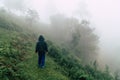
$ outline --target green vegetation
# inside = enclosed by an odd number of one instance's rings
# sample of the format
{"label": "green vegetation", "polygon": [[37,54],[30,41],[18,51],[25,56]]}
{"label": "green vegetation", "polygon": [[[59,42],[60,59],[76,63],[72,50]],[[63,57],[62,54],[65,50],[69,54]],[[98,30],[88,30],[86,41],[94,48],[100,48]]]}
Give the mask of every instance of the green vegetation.
{"label": "green vegetation", "polygon": [[[5,80],[69,80],[66,76],[62,75],[60,71],[56,71],[55,68],[57,67],[61,67],[59,66],[48,56],[47,55],[46,66],[45,70],[42,70],[37,67],[37,54],[34,54],[34,45],[32,45],[33,41],[29,41],[31,40],[28,35],[26,37],[26,35],[22,33],[18,33],[14,31],[10,31],[5,29],[0,28],[0,33],[2,40],[0,42],[0,66],[1,64],[0,69],[0,79]],[[27,38],[28,40],[25,39]],[[6,34],[7,33],[9,34]],[[10,35],[12,36],[9,36]]]}
{"label": "green vegetation", "polygon": [[[39,69],[37,66],[37,54],[34,53],[34,45],[30,38],[26,35],[22,33],[18,33],[14,31],[10,31],[5,29],[0,28],[0,33],[2,40],[1,38],[0,45],[0,66],[0,79],[3,80],[41,80],[79,80],[83,77],[87,80],[114,80],[112,76],[110,74],[109,70],[107,69],[103,72],[99,70],[96,69],[94,65],[88,65],[84,66],[79,62],[71,56],[65,55],[68,54],[70,53],[64,49],[54,45],[52,42],[48,41],[49,47],[49,53],[47,56],[46,61],[46,65],[45,69]],[[27,40],[26,42],[26,38],[27,36]],[[10,35],[12,36],[9,36]]]}
{"label": "green vegetation", "polygon": [[103,71],[99,69],[98,68],[96,60],[95,62],[91,64],[83,65],[80,60],[80,59],[74,57],[77,57],[72,54],[74,51],[69,51],[64,47],[59,46],[53,42],[49,41],[47,41],[49,48],[49,53],[50,54],[46,55],[46,65],[44,69],[41,69],[37,67],[37,55],[34,51],[35,45],[35,40],[37,39],[36,35],[37,33],[28,32],[31,30],[23,27],[19,27],[22,25],[20,25],[12,20],[17,18],[11,19],[12,21],[8,21],[4,16],[0,16],[1,17],[0,20],[0,80],[118,80],[119,74],[118,76],[117,72],[114,79],[114,75],[112,75],[108,67]]}
{"label": "green vegetation", "polygon": [[[19,37],[15,37],[18,36],[16,32],[15,33],[13,32],[12,34],[12,31],[8,31],[4,29],[0,28],[0,35],[2,39],[1,38],[0,45],[0,79],[3,80],[16,80],[27,79],[27,75],[24,75],[24,71],[22,69],[23,66],[18,63],[20,63],[25,60],[25,56],[27,52],[27,51],[24,50],[28,49],[28,50],[30,49],[26,46],[29,44],[22,40],[25,39],[20,36]],[[23,43],[18,43],[21,41]],[[25,44],[27,45],[24,45]]]}

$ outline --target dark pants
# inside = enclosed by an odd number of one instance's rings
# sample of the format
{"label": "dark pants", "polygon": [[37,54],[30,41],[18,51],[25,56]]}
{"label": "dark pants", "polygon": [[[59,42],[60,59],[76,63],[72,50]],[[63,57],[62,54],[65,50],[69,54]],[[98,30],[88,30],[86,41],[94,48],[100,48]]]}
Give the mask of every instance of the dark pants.
{"label": "dark pants", "polygon": [[38,53],[38,63],[39,67],[44,67],[45,63],[45,53],[44,52],[42,53]]}

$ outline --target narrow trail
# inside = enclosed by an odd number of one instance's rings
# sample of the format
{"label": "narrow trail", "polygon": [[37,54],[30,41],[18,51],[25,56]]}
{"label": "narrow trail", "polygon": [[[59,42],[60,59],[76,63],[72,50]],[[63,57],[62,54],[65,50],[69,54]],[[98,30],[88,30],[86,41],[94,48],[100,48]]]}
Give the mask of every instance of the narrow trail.
{"label": "narrow trail", "polygon": [[59,70],[56,70],[57,67],[61,67],[59,66],[47,55],[46,56],[46,63],[45,68],[41,69],[42,68],[38,68],[37,63],[37,54],[33,53],[32,53],[30,57],[29,55],[29,59],[28,59],[21,64],[24,64],[24,68],[25,74],[29,75],[29,77],[30,75],[33,80],[69,80],[67,77],[62,74],[61,73]]}

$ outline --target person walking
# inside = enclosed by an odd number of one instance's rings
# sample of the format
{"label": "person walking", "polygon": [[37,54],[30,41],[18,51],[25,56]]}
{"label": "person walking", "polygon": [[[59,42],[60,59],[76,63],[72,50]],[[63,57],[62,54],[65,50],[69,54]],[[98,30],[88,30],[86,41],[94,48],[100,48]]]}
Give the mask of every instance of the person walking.
{"label": "person walking", "polygon": [[35,52],[38,53],[38,67],[43,68],[44,68],[45,64],[45,54],[48,53],[48,47],[46,42],[43,36],[41,34],[38,39],[38,42],[36,44],[36,48]]}

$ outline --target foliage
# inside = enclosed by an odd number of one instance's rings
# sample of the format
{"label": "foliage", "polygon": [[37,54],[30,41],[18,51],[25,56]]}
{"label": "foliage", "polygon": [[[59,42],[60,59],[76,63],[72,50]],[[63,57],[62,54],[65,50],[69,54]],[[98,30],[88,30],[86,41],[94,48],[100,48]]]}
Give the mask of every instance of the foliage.
{"label": "foliage", "polygon": [[62,49],[57,46],[56,46],[49,42],[50,47],[49,50],[50,48],[49,52],[49,56],[53,58],[55,62],[57,62],[64,70],[61,71],[63,74],[68,76],[68,78],[69,76],[71,80],[114,80],[114,78],[110,73],[108,67],[106,68],[105,73],[103,70],[103,72],[99,70],[98,70],[96,61],[91,65],[86,65],[84,66],[80,64],[81,63],[77,61],[79,60],[76,60],[73,56],[69,56],[65,55],[70,53],[68,52],[69,53],[65,53],[61,50],[64,50]]}
{"label": "foliage", "polygon": [[[98,44],[99,40],[98,36],[94,33],[94,31],[95,29],[90,27],[89,21],[84,20],[80,21],[78,19],[74,18],[69,18],[62,15],[56,15],[51,17],[51,23],[50,25],[52,29],[51,28],[51,33],[50,30],[48,34],[51,38],[52,36],[52,41],[56,42],[57,44],[63,46],[61,47],[65,46],[66,49],[71,52],[74,53],[73,55],[81,59],[82,63],[84,63],[85,64],[91,62],[89,61],[93,61],[97,59]],[[57,37],[56,35],[57,32]]]}
{"label": "foliage", "polygon": [[1,45],[0,48],[0,79],[5,80],[30,80],[28,75],[25,75],[23,69],[22,71],[23,65],[19,64],[24,60],[25,60],[25,56],[27,52],[25,50],[30,48],[26,47],[30,44],[28,43],[24,43],[26,42],[22,40],[25,39],[19,36],[17,39],[17,37],[13,37],[12,40],[13,41],[1,41],[0,44]]}
{"label": "foliage", "polygon": [[120,70],[117,70],[114,74],[115,76],[115,80],[120,80]]}

